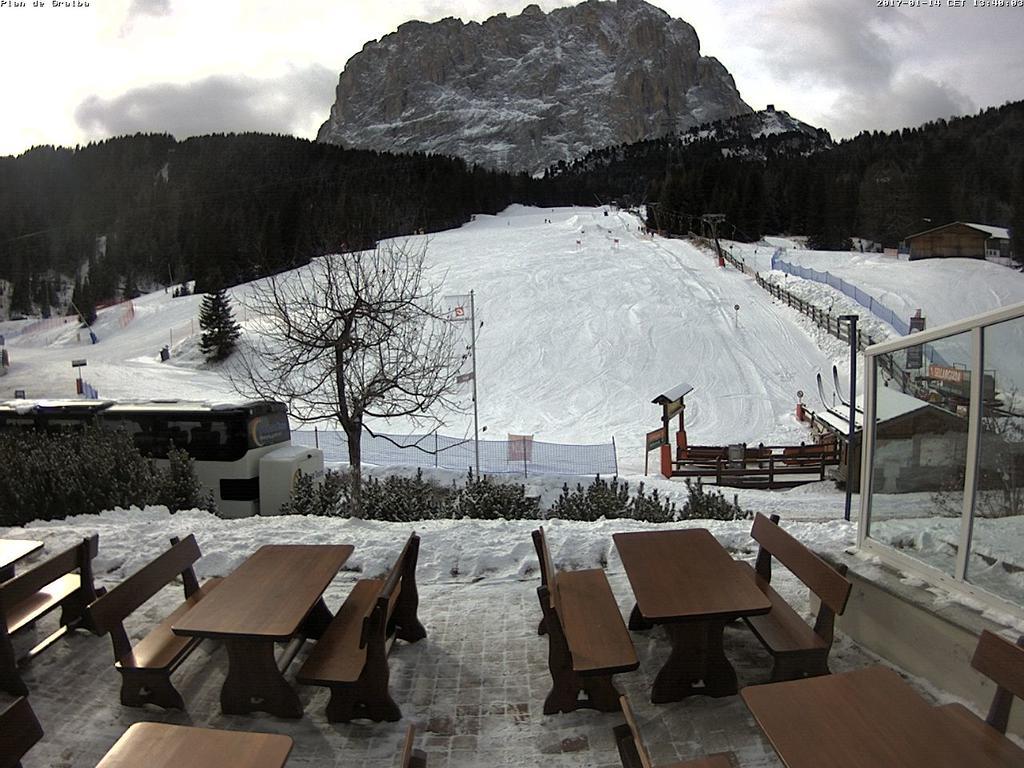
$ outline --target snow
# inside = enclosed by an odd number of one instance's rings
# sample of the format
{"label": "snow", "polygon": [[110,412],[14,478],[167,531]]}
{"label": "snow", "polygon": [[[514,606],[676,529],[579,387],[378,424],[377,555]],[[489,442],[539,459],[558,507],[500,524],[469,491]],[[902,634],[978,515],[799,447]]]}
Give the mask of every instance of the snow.
{"label": "snow", "polygon": [[[995,309],[1024,301],[1024,273],[983,260],[975,259],[932,259],[913,261],[895,260],[882,254],[801,250],[788,250],[782,258],[789,263],[828,272],[857,286],[907,320],[920,308],[929,328],[963,319]],[[770,254],[768,248],[759,248],[758,270],[770,270]],[[868,314],[862,306],[859,313]]]}
{"label": "snow", "polygon": [[[476,293],[477,313],[484,324],[478,342],[479,419],[490,435],[531,434],[539,441],[590,444],[616,437],[622,473],[643,471],[643,434],[660,426],[661,409],[650,400],[685,380],[696,388],[686,399],[686,427],[691,444],[797,443],[808,438],[807,430],[794,416],[797,390],[812,391],[816,374],[843,360],[823,353],[811,336],[749,278],[719,266],[710,256],[681,240],[649,239],[634,214],[590,208],[534,209],[515,206],[496,216],[480,216],[462,228],[427,236],[430,276],[444,283],[444,293]],[[118,308],[102,309],[95,329],[101,341],[93,346],[71,326],[10,339],[11,368],[3,389],[26,389],[28,397],[67,397],[75,393],[71,358],[87,358],[83,376],[105,398],[231,399],[232,391],[217,369],[203,364],[190,330],[202,297],[176,298],[160,291],[135,300],[135,320],[121,329]],[[442,432],[461,438],[472,433],[471,409],[450,418]],[[230,291],[243,328],[255,327],[240,309],[247,287],[239,286]],[[411,424],[371,425],[375,431],[413,432]],[[170,360],[161,364],[158,351],[173,340]]]}
{"label": "snow", "polygon": [[[797,389],[812,393],[833,364],[847,372],[847,348],[756,286],[754,281],[683,240],[651,239],[633,214],[590,208],[534,209],[515,206],[495,216],[480,216],[460,229],[427,236],[429,271],[447,294],[474,291],[480,329],[478,359],[481,422],[492,433],[533,434],[540,441],[588,443],[615,435],[623,479],[683,505],[687,490],[680,482],[641,475],[643,434],[659,425],[661,409],[650,400],[687,382],[686,423],[690,444],[806,441],[809,433],[793,416]],[[214,650],[205,663],[176,672],[199,695],[186,716],[119,707],[107,638],[75,638],[40,656],[26,671],[43,725],[86,717],[88,727],[47,727],[47,741],[24,764],[92,765],[128,723],[148,719],[288,733],[297,738],[290,766],[341,764],[360,739],[372,738],[375,750],[364,766],[390,765],[400,725],[326,726],[321,709],[325,693],[303,693],[307,716],[297,724],[266,716],[224,718],[217,703],[224,654]],[[26,389],[31,398],[68,398],[75,392],[70,359],[88,358],[84,376],[105,398],[228,401],[235,397],[218,368],[205,364],[197,349],[194,322],[201,299],[158,292],[134,300],[135,319],[122,327],[123,308],[101,309],[93,346],[71,324],[8,337],[12,365],[3,390]],[[196,568],[202,578],[227,575],[263,543],[347,542],[356,551],[326,595],[335,609],[355,579],[385,573],[411,526],[335,518],[269,517],[227,521],[197,510],[172,514],[159,508],[114,510],[0,531],[3,536],[42,539],[49,554],[99,532],[98,584],[110,587],[162,552],[169,536],[195,533],[204,554]],[[529,534],[537,521],[433,520],[415,524],[423,540],[417,574],[431,645],[424,651],[438,668],[451,663],[456,609],[483,616],[509,605],[535,610],[536,560]],[[931,324],[1024,298],[1024,277],[985,262],[894,262],[877,257],[798,250],[794,239],[774,238],[768,248],[735,245],[749,264],[769,263],[774,247],[789,247],[788,259],[830,271],[903,308],[922,306]],[[479,747],[499,753],[506,743],[522,744],[523,759],[507,765],[564,764],[553,754],[582,735],[593,751],[574,764],[612,764],[616,760],[608,732],[616,717],[586,714],[544,719],[532,689],[528,697],[535,712],[512,721],[479,716]],[[829,481],[782,492],[735,491],[743,508],[781,516],[787,530],[814,550],[836,554],[854,547],[857,527],[842,520],[844,496]],[[611,537],[614,532],[656,528],[653,524],[622,520],[588,523],[546,520],[555,562],[562,568],[605,567],[625,613],[631,597]],[[746,765],[776,766],[770,749],[738,701],[687,703],[671,713],[702,724],[666,758],[681,759],[705,751],[704,732],[722,732],[721,717]],[[903,495],[899,517],[879,523],[878,535],[937,552],[956,536],[955,521],[934,521],[927,494]],[[977,531],[978,552],[1001,562],[1020,562],[1024,529],[1018,520],[982,524]],[[707,527],[736,557],[753,557],[750,522],[689,521],[673,525]],[[518,646],[494,651],[510,665],[503,674],[545,680],[542,639],[512,639],[532,643],[521,658]],[[588,478],[535,475],[522,481],[546,510],[562,490]],[[441,684],[428,695],[401,704],[406,717],[423,727],[435,722]],[[833,653],[833,669],[842,670],[878,661],[841,636]],[[761,673],[754,643],[735,637],[741,683],[754,681]],[[430,728],[428,747],[450,749],[449,766],[476,765],[473,753],[458,753],[459,732],[446,739]],[[630,694],[647,721],[668,710],[644,702],[642,677]],[[775,585],[792,604],[801,605],[806,592],[783,574]],[[166,590],[145,613],[152,620],[170,611],[178,598]],[[245,333],[257,328],[241,307],[249,286],[230,291]],[[658,668],[653,639],[639,647],[644,675]],[[449,419],[450,434],[470,434],[471,418],[461,413]],[[423,474],[445,485],[464,473],[430,469]],[[368,475],[413,474],[410,467],[371,467]],[[0,323],[0,333],[12,334],[28,323]],[[950,697],[914,680],[935,701]],[[161,364],[158,350],[170,344],[172,359]],[[88,657],[72,656],[83,644],[92,649]],[[84,700],[63,688],[91,690]],[[408,667],[400,666],[394,680],[408,679]],[[936,604],[956,598],[937,591]]]}
{"label": "snow", "polygon": [[987,225],[971,223],[965,223],[966,226],[983,231],[988,234],[991,238],[1006,239],[1010,239],[1010,230],[1006,228],[998,227]]}

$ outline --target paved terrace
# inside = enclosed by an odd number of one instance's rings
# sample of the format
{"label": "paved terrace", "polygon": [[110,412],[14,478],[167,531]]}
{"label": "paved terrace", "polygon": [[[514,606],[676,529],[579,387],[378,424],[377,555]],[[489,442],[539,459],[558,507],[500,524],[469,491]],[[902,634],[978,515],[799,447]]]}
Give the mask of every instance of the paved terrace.
{"label": "paved terrace", "polygon": [[[584,709],[570,714],[545,716],[541,710],[550,681],[546,665],[547,639],[535,634],[540,612],[535,592],[537,578],[515,580],[421,584],[421,617],[429,636],[415,645],[397,643],[391,653],[391,689],[404,714],[400,723],[327,724],[325,717],[326,688],[297,686],[306,710],[302,720],[291,721],[269,716],[224,716],[219,709],[219,691],[227,669],[227,654],[219,643],[206,641],[172,677],[188,705],[188,712],[125,708],[118,703],[120,677],[113,667],[110,640],[80,632],[48,649],[24,670],[32,702],[47,735],[25,758],[25,768],[91,768],[129,725],[143,720],[288,734],[296,740],[289,767],[330,766],[395,767],[408,721],[417,724],[417,744],[427,752],[429,768],[476,768],[480,766],[544,766],[548,768],[610,768],[620,765],[611,730],[622,717]],[[640,670],[616,678],[635,706],[641,730],[657,764],[730,749],[744,768],[774,768],[781,765],[738,696],[719,699],[696,697],[671,705],[652,705],[648,699],[652,678],[670,650],[662,629],[633,634],[641,662]],[[726,630],[726,651],[736,666],[741,686],[766,680],[770,659],[741,621]],[[134,638],[153,626],[181,600],[180,587],[167,588],[130,618],[126,628]],[[840,635],[832,655],[834,671],[844,671],[879,661]],[[624,617],[632,606],[632,594],[620,564],[614,559],[607,568]],[[780,569],[773,583],[795,605],[805,605],[805,590]],[[326,594],[329,607],[336,609],[358,575],[342,572]],[[36,629],[41,638],[57,626],[54,613]],[[291,668],[292,675],[304,657],[304,650]]]}

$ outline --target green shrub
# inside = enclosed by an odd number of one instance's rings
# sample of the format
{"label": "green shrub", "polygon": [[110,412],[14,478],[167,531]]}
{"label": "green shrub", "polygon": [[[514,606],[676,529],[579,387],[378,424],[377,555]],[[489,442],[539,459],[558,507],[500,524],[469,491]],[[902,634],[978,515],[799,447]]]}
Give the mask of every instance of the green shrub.
{"label": "green shrub", "polygon": [[[465,484],[459,488],[454,482],[447,488],[423,478],[421,469],[413,477],[364,478],[363,507],[365,519],[402,522],[430,519],[461,518],[497,520],[556,518],[568,520],[631,519],[662,523],[683,519],[709,519],[724,520],[747,519],[752,516],[735,502],[727,501],[720,491],[706,491],[700,482],[687,482],[689,498],[680,511],[673,502],[659,496],[657,489],[648,494],[642,481],[635,494],[630,494],[629,483],[614,477],[609,482],[598,476],[586,487],[579,483],[572,492],[566,483],[559,497],[545,514],[541,513],[539,499],[527,496],[524,484],[498,483],[487,477],[477,478],[471,470]],[[336,516],[349,516],[348,472],[328,470],[318,487],[311,478],[300,474],[288,503],[282,510],[289,513]]]}
{"label": "green shrub", "polygon": [[434,519],[450,517],[453,504],[453,493],[435,483],[424,480],[421,469],[417,469],[416,477],[412,478],[389,476],[382,480],[375,478],[365,479],[362,491],[363,517],[367,519],[397,522],[407,522],[424,519]]}
{"label": "green shrub", "polygon": [[201,509],[216,513],[216,505],[211,491],[202,487],[197,478],[194,467],[194,461],[185,450],[173,448],[168,451],[169,468],[157,472],[157,484],[155,498],[155,503],[166,506],[172,512],[193,509]]}
{"label": "green shrub", "polygon": [[616,476],[609,482],[596,475],[593,482],[585,488],[580,484],[571,493],[567,484],[563,486],[562,493],[548,512],[548,517],[570,520],[595,521],[601,518],[610,519],[634,519],[652,522],[670,522],[676,519],[676,508],[672,502],[660,499],[656,489],[648,497],[641,481],[636,496],[629,496],[629,482],[620,482]]}
{"label": "green shrub", "polygon": [[109,508],[163,504],[173,511],[195,508],[214,510],[212,494],[203,491],[196,477],[192,460],[182,451],[171,450],[169,469],[159,469],[141,455],[128,432],[89,427],[79,430],[53,433],[30,430],[11,430],[0,433],[0,526],[20,525],[36,520],[57,519],[79,514],[95,514]]}
{"label": "green shrub", "polygon": [[453,488],[453,495],[451,513],[451,517],[494,520],[499,519],[513,520],[520,519],[540,519],[539,499],[525,496],[525,485],[497,483],[484,476],[475,478],[471,469],[466,484],[460,488]]}
{"label": "green shrub", "polygon": [[743,510],[739,505],[735,494],[732,502],[728,502],[720,490],[705,491],[699,478],[694,484],[687,478],[688,499],[684,504],[680,517],[684,519],[711,519],[724,521],[750,519],[753,514],[749,511]]}
{"label": "green shrub", "polygon": [[349,472],[327,470],[318,483],[314,476],[306,474],[299,470],[291,490],[289,500],[281,506],[280,514],[327,516],[347,516],[349,493]]}

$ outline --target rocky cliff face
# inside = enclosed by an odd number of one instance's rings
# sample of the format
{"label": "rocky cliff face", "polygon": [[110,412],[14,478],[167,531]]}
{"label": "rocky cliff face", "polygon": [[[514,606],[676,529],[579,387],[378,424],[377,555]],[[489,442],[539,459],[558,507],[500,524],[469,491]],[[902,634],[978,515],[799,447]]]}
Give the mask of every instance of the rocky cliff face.
{"label": "rocky cliff face", "polygon": [[651,138],[752,110],[741,99],[731,75],[715,58],[700,56],[698,35],[690,25],[641,0],[590,1],[546,14],[533,4],[516,17],[500,14],[480,23],[448,18],[432,24],[414,21],[401,25],[396,32],[368,44],[348,61],[340,77],[331,114],[318,133],[319,141],[385,151],[420,151],[456,155],[481,165],[537,172],[560,160],[570,160],[592,149]]}

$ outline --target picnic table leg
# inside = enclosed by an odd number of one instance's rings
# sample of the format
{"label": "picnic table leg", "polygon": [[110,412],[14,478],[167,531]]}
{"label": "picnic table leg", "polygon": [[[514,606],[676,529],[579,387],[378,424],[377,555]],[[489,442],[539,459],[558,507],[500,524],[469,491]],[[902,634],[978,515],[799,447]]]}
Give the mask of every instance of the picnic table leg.
{"label": "picnic table leg", "polygon": [[326,605],[324,600],[321,596],[304,620],[299,629],[299,634],[307,638],[315,639],[319,639],[330,623],[333,618],[333,615]]}
{"label": "picnic table leg", "polygon": [[673,649],[653,683],[651,698],[652,703],[663,703],[677,701],[692,695],[705,695],[715,697],[733,695],[739,690],[734,669],[724,654],[723,639],[725,620],[701,622],[684,622],[665,625]]}
{"label": "picnic table leg", "polygon": [[286,681],[276,662],[273,641],[244,638],[226,638],[224,642],[229,656],[229,669],[221,693],[222,711],[226,714],[246,714],[253,711],[264,711],[285,718],[302,718],[303,708],[296,692]]}
{"label": "picnic table leg", "polygon": [[5,619],[0,621],[0,689],[13,696],[27,696],[29,692],[27,687],[18,673],[16,654],[9,636]]}
{"label": "picnic table leg", "polygon": [[639,609],[638,604],[635,604],[631,611],[628,623],[628,629],[636,631],[642,631],[651,629],[654,625],[653,623],[644,618]]}

